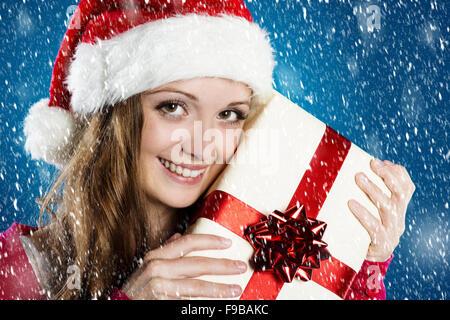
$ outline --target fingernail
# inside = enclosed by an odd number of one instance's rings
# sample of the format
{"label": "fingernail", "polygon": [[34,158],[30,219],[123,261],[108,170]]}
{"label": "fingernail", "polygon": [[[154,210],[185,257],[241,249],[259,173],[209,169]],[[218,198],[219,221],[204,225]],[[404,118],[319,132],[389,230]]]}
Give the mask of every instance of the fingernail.
{"label": "fingernail", "polygon": [[226,248],[231,246],[232,242],[230,239],[226,238],[223,238],[222,237],[221,242],[223,246],[224,247]]}
{"label": "fingernail", "polygon": [[379,168],[383,166],[383,162],[380,160],[376,158],[374,159],[374,163],[373,163],[375,168]]}
{"label": "fingernail", "polygon": [[354,200],[349,200],[348,203],[349,207],[353,209],[355,209],[357,206],[358,205],[356,201]]}
{"label": "fingernail", "polygon": [[366,175],[363,173],[358,173],[357,176],[358,181],[365,184],[366,182],[367,184],[368,179]]}
{"label": "fingernail", "polygon": [[246,271],[247,267],[246,263],[245,263],[241,261],[236,261],[235,264],[236,269],[241,272],[242,272]]}
{"label": "fingernail", "polygon": [[242,291],[240,286],[238,285],[233,285],[231,289],[231,295],[235,297],[235,296],[239,296],[240,295]]}

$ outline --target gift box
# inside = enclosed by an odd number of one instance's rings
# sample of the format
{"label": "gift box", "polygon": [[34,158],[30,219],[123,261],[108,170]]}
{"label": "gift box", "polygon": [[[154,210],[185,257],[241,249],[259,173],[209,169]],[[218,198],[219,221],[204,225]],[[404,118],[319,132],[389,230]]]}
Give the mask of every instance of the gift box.
{"label": "gift box", "polygon": [[366,256],[370,240],[368,233],[350,211],[347,204],[349,199],[356,199],[379,219],[378,210],[355,183],[355,174],[362,171],[389,196],[389,191],[381,180],[370,168],[371,156],[316,118],[274,90],[273,97],[244,128],[244,133],[234,156],[200,201],[188,233],[213,234],[231,238],[233,245],[225,250],[197,251],[189,255],[242,260],[248,263],[247,271],[239,275],[202,276],[198,279],[216,282],[241,285],[244,293],[236,299],[343,299]]}

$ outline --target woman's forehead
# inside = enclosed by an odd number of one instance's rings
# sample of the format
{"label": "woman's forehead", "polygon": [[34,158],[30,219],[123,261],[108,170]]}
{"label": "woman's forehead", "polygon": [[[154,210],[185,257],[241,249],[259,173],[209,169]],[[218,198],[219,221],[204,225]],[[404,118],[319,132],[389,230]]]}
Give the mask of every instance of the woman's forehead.
{"label": "woman's forehead", "polygon": [[214,99],[233,100],[237,99],[248,102],[252,93],[251,89],[246,84],[228,79],[208,77],[203,77],[201,78],[196,78],[171,82],[160,86],[154,89],[145,91],[144,95],[160,93],[166,92],[182,94],[194,101],[199,102],[203,99],[214,98]]}
{"label": "woman's forehead", "polygon": [[154,89],[150,90],[151,91],[169,87],[182,87],[195,89],[196,88],[206,86],[218,86],[234,88],[246,88],[250,90],[249,86],[247,84],[230,79],[226,78],[214,77],[195,77],[195,78],[179,80],[166,83]]}

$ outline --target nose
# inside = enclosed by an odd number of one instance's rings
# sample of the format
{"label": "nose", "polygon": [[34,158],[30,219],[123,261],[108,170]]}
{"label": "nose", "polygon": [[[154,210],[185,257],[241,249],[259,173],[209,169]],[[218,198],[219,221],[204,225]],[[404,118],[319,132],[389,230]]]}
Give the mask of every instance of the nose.
{"label": "nose", "polygon": [[211,164],[215,162],[219,156],[220,151],[223,145],[223,137],[221,137],[221,131],[214,127],[213,123],[203,120],[195,120],[189,131],[189,139],[186,139],[182,144],[183,152],[194,161]]}

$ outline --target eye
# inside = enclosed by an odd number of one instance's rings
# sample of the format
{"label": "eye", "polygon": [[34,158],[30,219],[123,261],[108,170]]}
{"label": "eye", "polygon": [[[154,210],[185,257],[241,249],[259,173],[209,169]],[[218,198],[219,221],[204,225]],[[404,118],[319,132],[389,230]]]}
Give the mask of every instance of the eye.
{"label": "eye", "polygon": [[184,107],[182,103],[177,101],[167,101],[160,103],[155,109],[159,110],[165,114],[176,117],[178,116],[182,116],[183,115],[185,111]]}
{"label": "eye", "polygon": [[241,120],[245,120],[247,117],[241,111],[235,110],[226,110],[219,113],[219,118],[231,122],[237,122]]}

